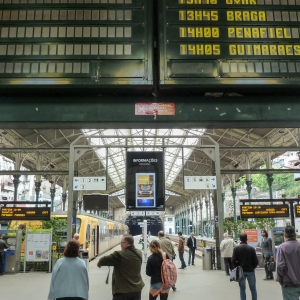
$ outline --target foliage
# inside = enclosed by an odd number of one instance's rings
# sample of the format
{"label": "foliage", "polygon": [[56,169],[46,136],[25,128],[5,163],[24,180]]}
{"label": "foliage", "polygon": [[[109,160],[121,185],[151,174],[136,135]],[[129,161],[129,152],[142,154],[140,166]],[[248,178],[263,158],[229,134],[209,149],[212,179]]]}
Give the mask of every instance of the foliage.
{"label": "foliage", "polygon": [[[272,188],[274,190],[283,190],[287,197],[295,197],[300,194],[300,182],[294,180],[294,174],[288,173],[283,173],[279,174],[273,174],[272,179],[273,177]],[[257,188],[261,192],[267,192],[269,189],[268,181],[267,178],[268,178],[266,174],[252,174],[251,176],[252,186]],[[235,183],[236,189],[241,190],[246,181],[245,177],[241,177],[239,182]],[[231,190],[232,185],[228,184],[225,188],[227,190]]]}
{"label": "foliage", "polygon": [[[275,190],[284,190],[286,195],[292,197],[294,197],[300,193],[300,184],[294,180],[294,175],[289,173],[284,173],[280,174],[274,174],[273,176],[272,189]],[[269,188],[266,174],[253,174],[252,176],[251,174],[252,185],[260,189],[260,191],[268,191]]]}
{"label": "foliage", "polygon": [[57,243],[58,244],[64,240],[66,239],[61,236],[66,232],[67,223],[66,219],[51,217],[52,218],[48,221],[21,221],[11,222],[9,229],[15,230],[17,229],[21,229],[22,231],[23,241],[25,237],[25,233],[26,229],[51,229],[52,227],[52,241]]}
{"label": "foliage", "polygon": [[235,232],[238,234],[240,233],[242,229],[264,229],[270,227],[274,227],[275,225],[275,220],[272,218],[257,218],[253,219],[253,223],[252,221],[237,220],[236,224],[233,219],[234,218],[226,218],[223,224],[224,228],[224,232],[228,232],[230,235],[235,236],[236,239]]}
{"label": "foliage", "polygon": [[65,241],[65,237],[64,235],[66,232],[67,224],[67,220],[62,218],[52,217],[51,218],[49,221],[42,221],[42,229],[51,229],[52,227],[52,241],[57,243],[58,246],[62,241]]}
{"label": "foliage", "polygon": [[246,180],[245,177],[241,177],[239,182],[236,182],[235,185],[237,190],[240,189],[241,189],[242,185],[245,184]]}
{"label": "foliage", "polygon": [[257,229],[263,229],[270,228],[275,226],[275,219],[273,218],[255,218],[254,221],[257,226]]}

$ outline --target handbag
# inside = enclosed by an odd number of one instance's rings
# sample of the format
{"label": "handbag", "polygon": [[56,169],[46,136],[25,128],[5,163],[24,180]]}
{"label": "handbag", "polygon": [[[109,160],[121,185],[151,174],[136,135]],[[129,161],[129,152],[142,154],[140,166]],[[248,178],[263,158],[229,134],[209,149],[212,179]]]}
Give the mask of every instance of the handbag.
{"label": "handbag", "polygon": [[275,272],[276,268],[276,263],[272,260],[274,259],[270,259],[267,263],[267,271],[271,272]]}
{"label": "handbag", "polygon": [[246,253],[245,251],[244,256],[242,262],[239,264],[242,266],[238,266],[231,271],[230,274],[230,282],[233,281],[237,282],[241,282],[244,278],[245,279],[244,273],[242,267],[243,264],[245,259]]}
{"label": "handbag", "polygon": [[232,281],[239,282],[243,280],[244,278],[244,274],[243,270],[241,266],[238,266],[232,270],[230,274],[230,282]]}

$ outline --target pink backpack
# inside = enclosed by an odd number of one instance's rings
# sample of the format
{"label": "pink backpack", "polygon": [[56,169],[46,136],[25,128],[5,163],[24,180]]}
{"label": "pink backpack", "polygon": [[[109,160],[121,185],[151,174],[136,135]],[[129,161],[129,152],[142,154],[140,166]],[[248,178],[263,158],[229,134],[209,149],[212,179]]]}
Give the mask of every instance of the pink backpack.
{"label": "pink backpack", "polygon": [[163,286],[163,288],[170,288],[170,287],[175,285],[177,278],[177,270],[175,265],[171,260],[166,258],[166,254],[167,253],[163,252],[163,260],[161,268],[161,274]]}

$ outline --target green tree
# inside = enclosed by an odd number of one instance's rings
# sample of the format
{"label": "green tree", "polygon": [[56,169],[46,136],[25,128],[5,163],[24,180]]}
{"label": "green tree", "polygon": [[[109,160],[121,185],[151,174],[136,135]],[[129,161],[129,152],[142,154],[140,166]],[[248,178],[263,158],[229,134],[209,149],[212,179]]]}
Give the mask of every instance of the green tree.
{"label": "green tree", "polygon": [[260,191],[267,191],[269,189],[267,181],[267,178],[265,174],[254,174],[252,175],[251,176],[252,186],[256,187],[260,189]]}
{"label": "green tree", "polygon": [[49,221],[42,221],[41,228],[44,229],[51,229],[52,227],[52,242],[56,242],[58,246],[60,243],[65,241],[66,239],[67,224],[67,220],[64,218],[51,217]]}
{"label": "green tree", "polygon": [[256,228],[259,229],[263,229],[270,228],[275,226],[275,219],[273,218],[255,218],[254,221],[255,225],[256,223]]}
{"label": "green tree", "polygon": [[233,219],[234,218],[228,218],[224,220],[223,224],[224,228],[224,232],[228,232],[230,235],[234,235],[234,231],[235,232],[239,235],[242,229],[264,229],[270,227],[274,227],[275,225],[275,220],[272,218],[255,218],[253,222],[241,220],[237,220],[236,224]]}

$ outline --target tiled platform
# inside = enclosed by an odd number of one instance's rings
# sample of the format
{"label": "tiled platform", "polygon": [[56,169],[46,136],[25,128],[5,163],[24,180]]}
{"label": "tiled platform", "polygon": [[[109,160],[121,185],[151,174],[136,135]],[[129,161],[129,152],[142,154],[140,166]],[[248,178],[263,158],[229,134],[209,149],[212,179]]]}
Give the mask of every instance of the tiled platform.
{"label": "tiled platform", "polygon": [[[196,299],[206,300],[210,299],[215,300],[239,300],[239,289],[238,284],[234,282],[230,283],[229,278],[224,271],[202,271],[202,261],[198,256],[195,260],[196,266],[190,266],[183,270],[178,270],[177,292],[170,291],[169,300],[198,300]],[[8,275],[0,276],[0,300],[47,300],[51,275],[52,274],[40,272],[32,272],[28,273],[21,273],[14,275]],[[105,284],[108,267],[96,268],[97,259],[89,263],[90,292],[89,297],[90,300],[108,300],[112,299],[111,292],[111,277],[109,285]],[[258,299],[282,300],[280,285],[274,281],[264,281],[264,270],[256,270],[257,281]],[[142,300],[148,300],[148,294],[150,279],[145,273],[145,263],[143,263],[142,272],[145,284],[142,294]],[[177,255],[175,262],[179,268],[180,263]],[[247,299],[251,299],[249,289],[247,289]],[[141,249],[141,245],[137,244],[138,238],[136,238],[136,244]],[[186,263],[189,254],[185,253]],[[112,250],[120,250],[119,246]]]}

